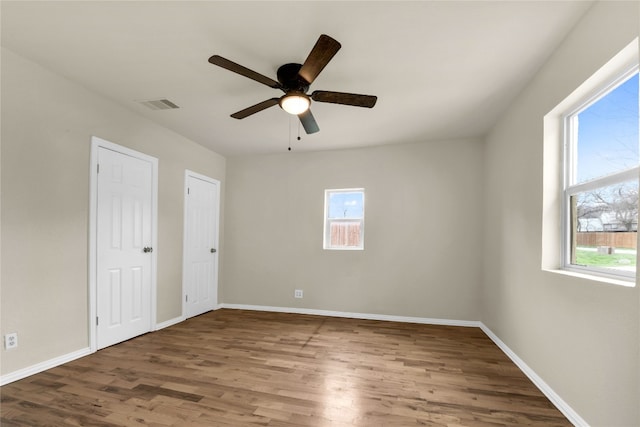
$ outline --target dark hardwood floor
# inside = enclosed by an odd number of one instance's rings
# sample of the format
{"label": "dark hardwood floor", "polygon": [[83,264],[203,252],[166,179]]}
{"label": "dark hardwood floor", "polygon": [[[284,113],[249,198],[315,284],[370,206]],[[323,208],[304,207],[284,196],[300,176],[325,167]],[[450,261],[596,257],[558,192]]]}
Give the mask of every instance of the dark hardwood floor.
{"label": "dark hardwood floor", "polygon": [[2,427],[23,426],[308,426],[512,426],[516,425],[571,426],[569,422],[480,329],[222,309],[194,318],[168,328],[133,339],[64,365],[7,385],[1,388],[1,423]]}

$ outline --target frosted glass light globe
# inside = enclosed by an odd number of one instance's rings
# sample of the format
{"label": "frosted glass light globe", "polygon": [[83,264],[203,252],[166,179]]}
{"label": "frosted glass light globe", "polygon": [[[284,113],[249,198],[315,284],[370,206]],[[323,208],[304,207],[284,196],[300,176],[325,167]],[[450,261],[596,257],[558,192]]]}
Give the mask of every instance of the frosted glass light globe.
{"label": "frosted glass light globe", "polygon": [[298,115],[305,112],[309,109],[310,103],[309,97],[304,94],[300,93],[296,93],[292,94],[288,94],[281,98],[280,103],[281,108],[287,112],[294,115]]}

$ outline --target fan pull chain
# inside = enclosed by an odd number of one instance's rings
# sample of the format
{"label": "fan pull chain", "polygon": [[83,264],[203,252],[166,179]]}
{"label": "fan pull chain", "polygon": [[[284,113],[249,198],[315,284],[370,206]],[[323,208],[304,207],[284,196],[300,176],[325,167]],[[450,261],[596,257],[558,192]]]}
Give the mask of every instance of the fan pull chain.
{"label": "fan pull chain", "polygon": [[288,151],[291,151],[291,139],[292,129],[291,131],[292,125],[292,119],[290,115],[289,120],[289,142]]}
{"label": "fan pull chain", "polygon": [[300,129],[301,123],[302,122],[298,121],[298,133],[297,140],[299,141],[301,140],[300,133]]}

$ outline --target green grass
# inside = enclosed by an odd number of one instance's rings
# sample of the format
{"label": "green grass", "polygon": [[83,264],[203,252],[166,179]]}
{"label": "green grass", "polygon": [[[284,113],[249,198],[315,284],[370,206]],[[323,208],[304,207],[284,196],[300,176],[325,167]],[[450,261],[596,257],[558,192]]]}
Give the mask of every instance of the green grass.
{"label": "green grass", "polygon": [[[576,248],[576,264],[581,265],[590,266],[615,268],[616,267],[630,267],[636,265],[636,255],[632,254],[622,254],[618,253],[610,254],[600,254],[595,251],[590,251],[580,248]],[[625,260],[628,260],[628,264]]]}

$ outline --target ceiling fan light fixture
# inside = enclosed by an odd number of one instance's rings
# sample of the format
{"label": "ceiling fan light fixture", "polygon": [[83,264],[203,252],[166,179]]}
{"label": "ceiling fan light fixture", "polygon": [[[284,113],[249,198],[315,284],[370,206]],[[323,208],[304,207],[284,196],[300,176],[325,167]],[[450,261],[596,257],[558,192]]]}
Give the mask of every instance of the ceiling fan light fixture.
{"label": "ceiling fan light fixture", "polygon": [[306,94],[299,92],[293,92],[285,95],[280,99],[279,103],[282,109],[288,113],[293,115],[297,115],[301,114],[305,112],[309,109],[310,105],[310,98]]}

